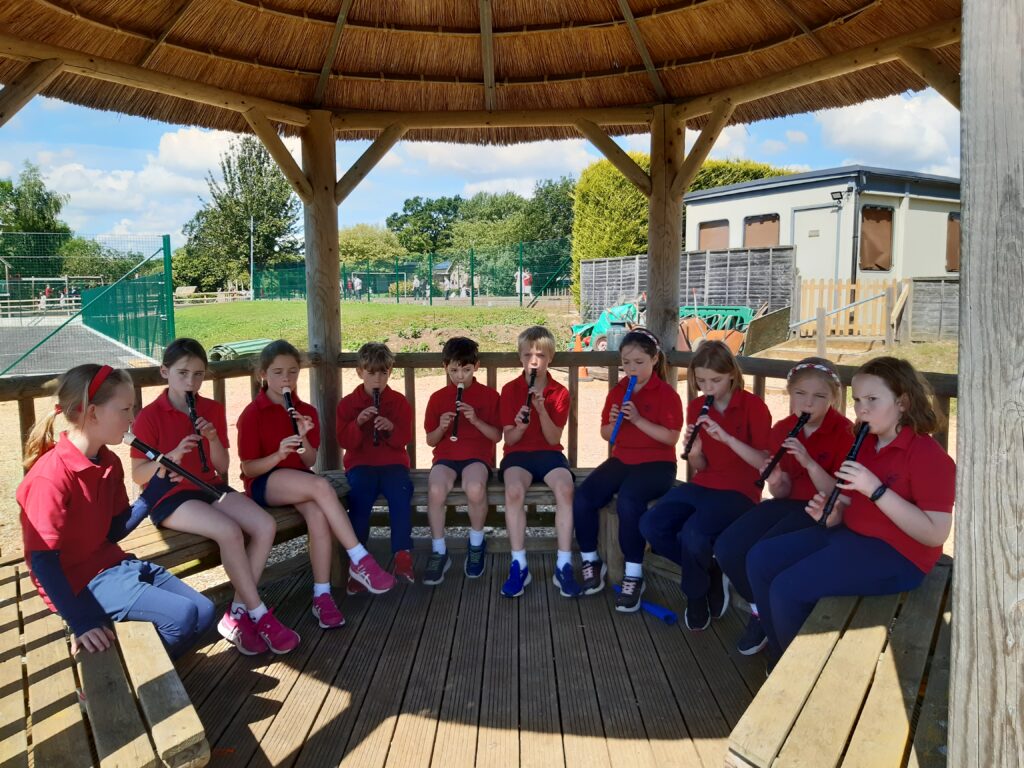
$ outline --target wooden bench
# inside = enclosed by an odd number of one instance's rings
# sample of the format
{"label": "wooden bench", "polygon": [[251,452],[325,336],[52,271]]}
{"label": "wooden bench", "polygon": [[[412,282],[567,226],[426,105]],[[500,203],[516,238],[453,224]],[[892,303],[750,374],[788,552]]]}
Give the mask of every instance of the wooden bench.
{"label": "wooden bench", "polygon": [[25,566],[0,566],[0,723],[0,765],[12,766],[60,766],[111,765],[149,768],[158,766],[187,767],[207,765],[210,753],[203,727],[152,624],[141,622],[117,623],[118,642],[116,648],[100,653],[82,652],[73,658],[64,622],[47,609],[30,580]]}
{"label": "wooden bench", "polygon": [[917,590],[900,595],[864,598],[832,598],[822,599],[732,732],[725,764],[733,768],[750,766],[876,768],[907,765],[917,768],[946,766],[947,716],[950,650],[951,560],[944,557]]}

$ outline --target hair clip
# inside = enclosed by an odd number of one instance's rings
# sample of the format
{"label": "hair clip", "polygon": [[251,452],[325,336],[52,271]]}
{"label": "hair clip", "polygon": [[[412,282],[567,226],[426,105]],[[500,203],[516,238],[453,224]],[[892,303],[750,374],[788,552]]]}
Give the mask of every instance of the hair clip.
{"label": "hair clip", "polygon": [[837,385],[842,386],[842,383],[837,373],[828,367],[819,363],[803,363],[793,366],[787,375],[787,382],[791,379],[795,373],[801,370],[811,369],[820,371],[825,373],[834,380]]}

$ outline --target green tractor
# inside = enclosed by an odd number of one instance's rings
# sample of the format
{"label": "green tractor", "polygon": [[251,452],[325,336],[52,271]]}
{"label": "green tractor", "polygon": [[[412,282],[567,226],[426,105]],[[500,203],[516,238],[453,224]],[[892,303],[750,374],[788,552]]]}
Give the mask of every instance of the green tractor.
{"label": "green tractor", "polygon": [[[646,307],[645,303],[627,303],[611,307],[603,311],[596,321],[572,325],[573,342],[569,348],[583,351],[616,351],[622,339],[631,327],[645,324]],[[699,340],[690,336],[706,336],[710,332],[716,332],[716,336],[726,332],[737,332],[742,335],[755,315],[755,311],[746,306],[734,305],[686,305],[679,308],[681,334],[685,343],[683,350],[697,345]]]}

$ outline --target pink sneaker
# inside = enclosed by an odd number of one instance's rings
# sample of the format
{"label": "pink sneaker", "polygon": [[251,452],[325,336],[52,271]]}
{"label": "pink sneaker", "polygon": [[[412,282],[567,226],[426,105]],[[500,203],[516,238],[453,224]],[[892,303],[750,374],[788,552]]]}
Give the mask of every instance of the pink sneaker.
{"label": "pink sneaker", "polygon": [[372,555],[366,555],[357,563],[350,563],[349,574],[350,581],[354,580],[360,583],[370,592],[374,594],[383,594],[390,590],[395,584],[395,578],[381,568]]}
{"label": "pink sneaker", "polygon": [[347,579],[346,590],[346,594],[349,596],[366,593],[367,591],[364,585],[353,577],[351,576]]}
{"label": "pink sneaker", "polygon": [[401,550],[394,554],[393,570],[396,580],[400,578],[410,583],[415,583],[415,576],[411,552],[407,550]]}
{"label": "pink sneaker", "polygon": [[256,623],[256,629],[270,650],[276,654],[285,654],[295,649],[300,641],[299,635],[279,622],[270,610]]}
{"label": "pink sneaker", "polygon": [[244,655],[251,656],[260,654],[268,650],[267,644],[257,631],[256,626],[247,613],[244,612],[238,617],[232,615],[229,608],[218,624],[218,632],[225,639],[236,646],[237,650]]}
{"label": "pink sneaker", "polygon": [[345,619],[331,595],[328,593],[313,598],[313,604],[312,611],[322,629],[327,629],[340,627],[345,624]]}

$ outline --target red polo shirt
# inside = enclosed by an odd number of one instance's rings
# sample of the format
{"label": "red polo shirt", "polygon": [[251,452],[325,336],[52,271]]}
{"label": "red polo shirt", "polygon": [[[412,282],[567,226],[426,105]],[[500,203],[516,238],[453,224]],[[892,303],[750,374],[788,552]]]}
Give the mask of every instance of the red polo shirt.
{"label": "red polo shirt", "polygon": [[[285,407],[272,401],[265,391],[261,391],[254,400],[247,405],[240,415],[237,422],[239,460],[244,461],[260,459],[273,454],[278,450],[283,439],[295,434],[291,418]],[[292,392],[292,399],[295,409],[302,415],[312,417],[313,427],[306,437],[312,447],[318,450],[320,443],[320,425],[317,411],[315,407],[300,400],[297,393]],[[309,471],[298,452],[291,452],[274,468],[286,468]],[[243,475],[242,480],[248,494],[255,479]]]}
{"label": "red polo shirt", "polygon": [[[445,460],[458,461],[477,459],[486,463],[493,468],[495,464],[495,443],[484,435],[461,414],[459,420],[458,441],[450,440],[451,428],[443,435],[440,442],[433,448],[433,461]],[[478,419],[500,430],[500,397],[497,391],[478,382],[473,378],[471,385],[463,389],[462,400],[475,409]],[[450,383],[430,396],[425,413],[424,426],[427,433],[434,431],[439,425],[442,414],[455,411],[457,387]]]}
{"label": "red polo shirt", "polygon": [[[833,475],[842,463],[853,442],[853,425],[848,419],[833,408],[829,408],[820,426],[808,437],[802,428],[798,435],[798,439],[806,448],[812,459],[822,467],[829,475]],[[817,492],[808,472],[798,461],[787,452],[780,461],[779,466],[790,477],[792,488],[788,498],[799,500],[810,500]],[[770,434],[769,444],[771,450],[776,450],[796,424],[798,416],[790,415],[773,426]]]}
{"label": "red polo shirt", "polygon": [[[21,509],[20,518],[26,562],[30,567],[32,551],[59,550],[61,567],[74,593],[78,594],[98,573],[120,562],[128,556],[118,545],[106,539],[113,518],[128,508],[129,504],[125,488],[123,467],[120,458],[105,447],[100,447],[97,464],[91,461],[62,433],[55,447],[40,457],[18,487],[16,498]],[[56,609],[33,574],[32,579],[45,603],[52,610]]]}
{"label": "red polo shirt", "polygon": [[[630,398],[643,418],[672,430],[681,430],[683,422],[681,398],[673,387],[654,374],[640,390],[634,390]],[[656,441],[627,420],[623,418],[611,455],[629,465],[651,462],[676,462],[675,446]],[[607,424],[612,404],[621,405],[630,379],[624,378],[607,395],[601,415],[601,425]]]}
{"label": "red polo shirt", "polygon": [[379,414],[390,420],[395,426],[391,433],[379,433],[379,444],[374,447],[372,437],[374,419],[369,419],[362,426],[358,425],[356,419],[363,410],[373,405],[373,398],[361,383],[339,402],[337,409],[337,439],[344,452],[344,466],[346,470],[356,466],[379,466],[397,464],[409,467],[410,463],[407,446],[412,436],[413,414],[412,409],[405,396],[386,386],[381,393]]}
{"label": "red polo shirt", "polygon": [[[867,435],[856,459],[872,472],[892,490],[924,511],[952,513],[955,496],[955,462],[931,436],[918,434],[908,427],[903,427],[892,442],[877,451],[877,437],[871,434]],[[844,511],[843,522],[850,530],[885,541],[926,573],[934,566],[942,552],[942,546],[929,547],[905,533],[866,496],[858,492],[849,493],[852,502]]]}
{"label": "red polo shirt", "polygon": [[[520,374],[503,386],[500,396],[500,414],[502,427],[514,426],[517,414],[525,403],[529,386],[525,374]],[[503,455],[519,452],[553,450],[562,452],[563,446],[559,443],[548,443],[543,434],[535,406],[531,401],[531,414],[527,428],[521,439],[513,445],[504,444]],[[549,372],[546,385],[543,391],[545,409],[554,423],[563,428],[568,419],[570,403],[568,390],[554,379]]]}
{"label": "red polo shirt", "polygon": [[[172,405],[166,388],[156,399],[140,411],[133,423],[132,432],[145,443],[161,452],[172,452],[187,435],[194,434],[194,429],[187,413],[178,410]],[[196,394],[196,409],[197,415],[213,423],[222,444],[225,448],[229,447],[225,408],[215,401]],[[179,464],[198,477],[215,486],[224,482],[214,469],[209,441],[203,438],[202,443],[206,454],[209,471],[203,472],[197,446],[185,455]],[[184,478],[162,497],[163,499],[185,490],[199,490],[192,482]],[[145,455],[133,448],[131,452],[132,458],[146,459]]]}
{"label": "red polo shirt", "polygon": [[[756,484],[760,470],[748,464],[726,444],[701,433],[702,451],[707,461],[707,467],[693,475],[692,482],[707,488],[736,491],[745,495],[755,504],[761,499],[761,490]],[[768,451],[771,416],[768,408],[762,399],[742,389],[733,393],[724,413],[712,407],[708,415],[728,433],[755,449]],[[695,422],[704,403],[705,397],[697,397],[687,405],[687,424]]]}

